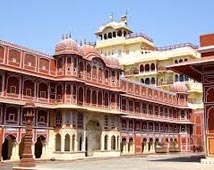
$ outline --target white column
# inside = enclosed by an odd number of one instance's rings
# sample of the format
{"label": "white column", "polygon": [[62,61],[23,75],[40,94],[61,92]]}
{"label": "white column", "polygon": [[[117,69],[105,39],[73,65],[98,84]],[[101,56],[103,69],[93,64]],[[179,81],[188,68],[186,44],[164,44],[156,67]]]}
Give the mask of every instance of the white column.
{"label": "white column", "polygon": [[151,145],[150,149],[150,153],[155,153],[155,148],[154,141]]}
{"label": "white column", "polygon": [[[86,142],[86,138],[85,138],[85,135],[82,136],[82,151],[85,151],[85,142]],[[84,133],[83,133],[84,134]]]}
{"label": "white column", "polygon": [[148,153],[148,143],[146,141],[144,144],[144,149],[143,153]]}
{"label": "white column", "polygon": [[107,140],[108,145],[107,150],[111,150],[111,137],[112,136],[108,135],[108,142]]}
{"label": "white column", "polygon": [[64,148],[65,136],[63,134],[61,137],[61,152],[64,152],[65,146]]}
{"label": "white column", "polygon": [[78,143],[79,139],[76,133],[75,135],[74,148],[74,152],[77,152],[78,150],[79,144]]}
{"label": "white column", "polygon": [[102,134],[101,135],[101,151],[104,151],[104,143],[105,143],[104,139],[105,137],[104,136],[106,135]]}
{"label": "white column", "polygon": [[31,146],[32,151],[32,155],[35,160],[35,144],[33,142]]}
{"label": "white column", "polygon": [[10,160],[14,160],[13,161],[21,159],[19,157],[19,146],[17,142],[12,142],[12,152]]}
{"label": "white column", "polygon": [[43,141],[42,144],[42,152],[41,159],[46,159],[47,154],[46,152],[47,148],[46,150],[47,145],[46,147],[46,142]]}

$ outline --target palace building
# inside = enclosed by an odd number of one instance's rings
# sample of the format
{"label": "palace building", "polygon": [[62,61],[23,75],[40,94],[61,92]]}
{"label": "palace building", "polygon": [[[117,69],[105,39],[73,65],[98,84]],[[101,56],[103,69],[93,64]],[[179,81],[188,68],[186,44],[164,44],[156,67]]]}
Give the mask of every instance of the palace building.
{"label": "palace building", "polygon": [[[26,114],[28,114],[29,103],[34,103],[31,112],[33,116],[32,127],[33,125],[32,151],[33,157],[37,159],[71,159],[87,157],[88,156],[99,157],[142,154],[146,154],[158,152],[187,152],[191,151],[196,140],[202,140],[200,135],[200,129],[196,131],[202,120],[196,115],[194,110],[188,104],[188,89],[186,85],[180,82],[175,82],[166,90],[134,80],[124,75],[123,68],[117,58],[113,56],[104,56],[103,51],[98,48],[98,42],[96,48],[88,44],[81,45],[72,40],[70,35],[66,35],[56,46],[54,55],[50,55],[5,41],[0,41],[0,155],[1,161],[10,160],[14,161],[22,158],[23,148],[23,142],[26,135]],[[132,38],[126,24],[122,24],[122,26],[114,27],[118,32],[107,35],[97,32],[101,38],[130,36],[128,39]],[[153,48],[149,38],[144,37],[143,41],[150,42],[149,48]],[[142,35],[133,41],[142,40]]]}
{"label": "palace building", "polygon": [[100,53],[107,57],[114,57],[118,59],[120,64],[123,69],[124,73],[124,77],[136,81],[155,87],[170,91],[172,85],[176,82],[180,82],[186,85],[188,94],[188,105],[194,113],[194,117],[192,120],[195,125],[193,129],[195,136],[192,142],[194,146],[198,147],[202,147],[204,144],[204,138],[203,136],[204,132],[203,112],[204,114],[203,105],[203,99],[202,84],[182,74],[175,72],[166,69],[166,66],[171,65],[177,63],[182,63],[191,60],[200,58],[200,54],[197,50],[198,46],[187,43],[165,46],[167,47],[156,47],[152,38],[142,33],[135,33],[128,27],[127,22],[127,17],[126,15],[121,18],[120,22],[112,20],[106,24],[100,27],[95,34],[97,35],[96,48]]}

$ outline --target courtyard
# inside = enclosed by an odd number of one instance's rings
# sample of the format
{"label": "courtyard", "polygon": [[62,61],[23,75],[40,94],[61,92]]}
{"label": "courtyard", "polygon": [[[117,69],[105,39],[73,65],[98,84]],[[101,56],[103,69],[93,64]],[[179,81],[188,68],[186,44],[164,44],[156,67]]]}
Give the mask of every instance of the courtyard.
{"label": "courtyard", "polygon": [[[43,170],[71,170],[69,169],[76,170],[86,170],[90,169],[97,170],[110,170],[108,169],[115,170],[155,170],[159,169],[170,170],[205,170],[214,168],[212,165],[202,165],[199,160],[205,156],[201,154],[181,154],[160,154],[156,155],[130,156],[125,156],[110,158],[90,158],[78,160],[68,161],[51,161],[37,162],[36,167]],[[12,166],[13,167],[18,165],[15,163],[0,163],[0,170],[11,170]]]}

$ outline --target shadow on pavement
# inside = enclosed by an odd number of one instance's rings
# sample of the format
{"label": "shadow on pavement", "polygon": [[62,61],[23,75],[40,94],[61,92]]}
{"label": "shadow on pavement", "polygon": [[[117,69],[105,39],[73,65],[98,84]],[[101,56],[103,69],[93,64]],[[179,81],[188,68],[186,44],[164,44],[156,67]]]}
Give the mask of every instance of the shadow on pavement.
{"label": "shadow on pavement", "polygon": [[189,156],[179,157],[165,158],[164,160],[164,158],[152,160],[148,160],[151,161],[155,161],[153,162],[157,161],[161,161],[165,162],[163,161],[170,162],[197,162],[199,163],[202,158],[206,158],[205,157],[204,155],[192,155],[194,156]]}

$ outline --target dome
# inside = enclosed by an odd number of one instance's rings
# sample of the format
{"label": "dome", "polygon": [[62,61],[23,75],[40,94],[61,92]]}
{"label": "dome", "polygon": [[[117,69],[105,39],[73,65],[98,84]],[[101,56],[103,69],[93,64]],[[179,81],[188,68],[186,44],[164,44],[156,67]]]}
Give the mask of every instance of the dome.
{"label": "dome", "polygon": [[170,89],[172,92],[181,93],[187,93],[188,90],[185,84],[180,82],[177,82],[173,84],[170,88]]}
{"label": "dome", "polygon": [[84,45],[81,50],[82,50],[83,55],[86,56],[90,53],[95,53],[99,55],[100,55],[98,51],[91,45]]}
{"label": "dome", "polygon": [[65,54],[78,53],[79,51],[77,43],[72,39],[71,38],[67,38],[62,40],[56,45],[55,50],[55,54]]}
{"label": "dome", "polygon": [[108,58],[108,63],[110,67],[119,68],[120,68],[119,60],[117,58],[113,57],[108,57],[107,60]]}

